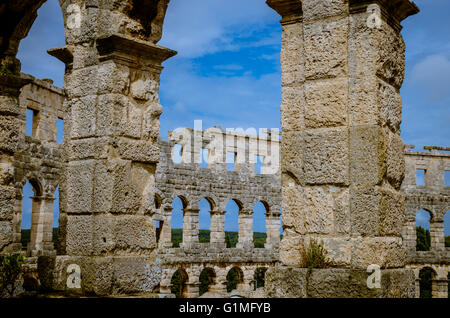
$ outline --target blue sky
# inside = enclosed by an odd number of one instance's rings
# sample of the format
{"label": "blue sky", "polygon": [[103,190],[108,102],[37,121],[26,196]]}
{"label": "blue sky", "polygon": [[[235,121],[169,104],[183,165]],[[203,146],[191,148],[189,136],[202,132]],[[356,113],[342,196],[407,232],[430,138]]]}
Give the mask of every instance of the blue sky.
{"label": "blue sky", "polygon": [[[178,51],[178,55],[164,63],[165,68],[161,78],[160,97],[164,110],[161,120],[161,134],[165,139],[168,130],[180,127],[192,127],[195,119],[202,119],[204,128],[217,125],[227,128],[276,128],[280,126],[280,103],[281,97],[279,55],[280,50],[281,28],[278,15],[266,5],[264,0],[172,0],[167,13],[163,37],[159,44]],[[415,144],[419,150],[425,145],[437,145],[450,146],[450,31],[450,20],[447,16],[450,11],[450,0],[415,0],[416,4],[421,8],[421,13],[405,20],[403,34],[406,44],[406,77],[401,93],[403,101],[402,136],[406,144]],[[47,49],[64,45],[64,32],[61,12],[57,0],[49,0],[39,11],[39,16],[29,35],[21,44],[19,54],[22,64],[22,71],[43,78],[53,78],[57,86],[62,86],[64,65],[45,53]],[[450,235],[450,222],[446,222],[447,235]],[[257,225],[255,229],[260,229],[262,225]]]}

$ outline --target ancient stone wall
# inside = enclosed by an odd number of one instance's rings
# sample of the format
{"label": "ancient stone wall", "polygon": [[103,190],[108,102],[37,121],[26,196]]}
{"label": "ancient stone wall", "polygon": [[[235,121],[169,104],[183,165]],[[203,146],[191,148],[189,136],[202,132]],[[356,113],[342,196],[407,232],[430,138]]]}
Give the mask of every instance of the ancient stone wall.
{"label": "ancient stone wall", "polygon": [[[168,141],[160,141],[161,156],[156,173],[156,191],[154,220],[162,223],[159,236],[160,257],[162,262],[163,272],[161,283],[161,293],[170,293],[170,279],[176,270],[187,269],[189,297],[198,296],[199,275],[202,269],[211,268],[216,278],[212,291],[225,294],[226,276],[229,270],[236,266],[244,270],[243,284],[238,289],[243,290],[253,290],[254,271],[258,268],[267,268],[273,266],[279,259],[278,250],[280,239],[281,180],[279,174],[279,135],[275,132],[266,136],[247,135],[242,133],[226,132],[216,127],[202,131],[187,129],[169,132]],[[239,238],[236,248],[226,248],[225,237],[225,207],[230,200],[234,200],[239,205]],[[253,207],[258,202],[262,202],[266,209],[266,227],[267,237],[265,248],[253,248]],[[180,248],[173,248],[171,242],[171,225],[172,201],[179,196],[183,203],[183,241]],[[199,243],[199,204],[203,198],[207,199],[210,205],[211,222],[210,243]],[[226,160],[226,153],[234,154],[236,159],[233,171],[228,171]],[[255,156],[264,157],[260,175],[254,171]],[[204,159],[209,167],[202,167],[200,159],[201,149],[207,149],[209,155]],[[174,163],[176,143],[182,149],[178,164]]]}
{"label": "ancient stone wall", "polygon": [[[448,274],[450,271],[450,247],[445,247],[444,224],[444,217],[450,209],[450,188],[445,182],[445,171],[450,171],[450,148],[446,147],[424,147],[425,151],[414,151],[414,146],[408,145],[405,153],[406,169],[406,176],[401,188],[406,194],[406,216],[404,228],[404,240],[407,253],[407,259],[408,267],[414,269],[416,276],[416,285],[419,286],[419,274],[420,270],[426,267],[430,268],[434,271],[433,282],[433,297],[448,297]],[[416,221],[417,213],[421,210],[427,210],[430,214],[430,228],[431,246],[429,251],[416,251]],[[417,170],[423,170],[425,178],[423,185],[418,182],[417,174]]]}
{"label": "ancient stone wall", "polygon": [[[8,232],[6,226],[2,232],[3,237],[0,243],[0,251],[22,251],[21,234],[23,187],[27,181],[33,185],[34,193],[32,206],[31,239],[27,251],[27,256],[51,255],[55,253],[52,239],[54,195],[60,179],[62,164],[62,144],[58,144],[56,140],[57,132],[57,119],[64,119],[66,112],[63,107],[64,95],[63,90],[54,86],[49,82],[36,79],[28,75],[22,74],[21,79],[28,82],[22,89],[18,98],[17,121],[18,142],[10,163],[13,172],[11,185],[14,185],[15,199],[2,201],[3,209],[12,209],[13,213],[9,215],[9,220],[12,227],[12,232]],[[27,109],[33,113],[33,118],[28,119],[33,122],[32,136],[26,136]]]}

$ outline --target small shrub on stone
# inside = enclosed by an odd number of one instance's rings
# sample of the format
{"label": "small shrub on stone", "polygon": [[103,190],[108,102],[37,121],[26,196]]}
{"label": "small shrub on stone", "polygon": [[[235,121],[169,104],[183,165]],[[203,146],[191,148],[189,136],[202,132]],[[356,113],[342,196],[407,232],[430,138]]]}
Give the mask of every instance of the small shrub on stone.
{"label": "small shrub on stone", "polygon": [[16,253],[17,254],[10,254],[0,255],[0,297],[6,296],[13,297],[16,290],[16,283],[22,274],[22,265],[26,258],[26,257]]}
{"label": "small shrub on stone", "polygon": [[307,268],[311,270],[314,268],[326,268],[330,266],[329,261],[328,263],[326,256],[328,251],[324,247],[322,242],[318,242],[318,241],[314,239],[310,239],[310,243],[307,248],[304,246],[302,250],[302,258],[303,262],[302,267]]}

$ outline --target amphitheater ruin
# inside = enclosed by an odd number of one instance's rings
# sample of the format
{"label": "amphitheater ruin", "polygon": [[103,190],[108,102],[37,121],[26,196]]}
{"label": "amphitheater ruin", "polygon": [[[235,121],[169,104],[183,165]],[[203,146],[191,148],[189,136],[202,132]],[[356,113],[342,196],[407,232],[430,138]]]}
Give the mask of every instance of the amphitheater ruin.
{"label": "amphitheater ruin", "polygon": [[[420,297],[420,270],[432,269],[432,297],[448,297],[448,280],[450,269],[450,247],[445,247],[444,216],[450,209],[450,187],[445,178],[450,168],[450,147],[425,147],[425,151],[414,151],[414,146],[404,144],[400,137],[401,109],[400,89],[404,76],[404,43],[400,33],[402,20],[420,11],[410,0],[268,0],[267,4],[280,14],[283,31],[281,56],[282,76],[281,133],[275,130],[265,130],[256,135],[214,127],[204,130],[186,128],[170,132],[166,142],[159,137],[159,118],[163,110],[158,98],[161,63],[177,53],[158,45],[169,0],[60,0],[65,23],[66,46],[48,51],[67,65],[63,89],[54,86],[51,80],[41,80],[22,73],[16,55],[20,41],[26,37],[44,0],[5,1],[0,6],[0,64],[4,70],[0,74],[0,253],[21,253],[27,256],[24,278],[35,281],[41,290],[89,295],[145,295],[153,297],[173,297],[171,280],[176,272],[182,278],[181,297],[199,297],[200,273],[207,271],[210,282],[208,297]],[[328,252],[330,267],[308,270],[302,267],[302,249],[311,238],[320,238]],[[31,236],[27,248],[23,250],[21,232],[23,188],[27,181],[33,186]],[[430,212],[431,251],[416,251],[416,216],[419,209]],[[225,237],[226,204],[232,200],[238,205],[238,241],[235,247],[227,247]],[[265,208],[266,243],[263,248],[255,248],[253,240],[253,208],[259,201]],[[172,211],[175,198],[181,199],[183,207],[182,244],[172,245]],[[203,198],[210,204],[210,243],[199,242],[199,204]],[[377,264],[381,269],[381,288],[372,289],[367,286],[367,266]],[[54,193],[58,187],[60,200],[58,244],[53,243]],[[235,269],[238,279],[236,290],[227,292],[227,274]],[[255,274],[259,269],[265,273],[265,288],[255,289]],[[64,120],[63,143],[57,143],[57,120]],[[418,170],[425,171],[425,184],[418,184],[416,174]],[[27,117],[32,116],[32,136],[26,136]],[[254,165],[258,156],[263,162],[261,170],[255,173]],[[203,152],[207,151],[207,167],[200,165]],[[232,170],[226,164],[229,153],[234,158]],[[180,162],[172,161],[178,150]]]}

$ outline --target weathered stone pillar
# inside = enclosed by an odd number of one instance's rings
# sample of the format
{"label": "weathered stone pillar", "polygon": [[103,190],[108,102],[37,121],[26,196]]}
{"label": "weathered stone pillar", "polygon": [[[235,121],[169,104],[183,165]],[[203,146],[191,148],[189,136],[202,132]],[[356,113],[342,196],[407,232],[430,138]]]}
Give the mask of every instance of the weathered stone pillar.
{"label": "weathered stone pillar", "polygon": [[239,210],[238,223],[239,229],[238,242],[236,248],[254,248],[253,241],[253,210]]}
{"label": "weathered stone pillar", "polygon": [[408,254],[414,254],[416,250],[416,220],[413,216],[412,218],[410,213],[410,216],[407,216],[405,221],[403,237],[403,244]]}
{"label": "weathered stone pillar", "polygon": [[224,248],[226,247],[225,238],[225,215],[226,211],[210,211],[211,216],[210,237],[210,245],[215,247]]}
{"label": "weathered stone pillar", "polygon": [[16,206],[16,200],[17,192],[15,186],[15,181],[14,154],[19,150],[19,146],[24,135],[21,131],[20,121],[25,119],[20,118],[21,114],[19,104],[20,89],[30,81],[17,76],[0,74],[0,253],[7,252],[16,252],[21,250],[20,235],[20,215],[21,211],[17,211]]}
{"label": "weathered stone pillar", "polygon": [[[302,250],[314,239],[322,242],[328,252],[327,257],[333,269],[314,270],[307,278],[305,271],[296,271],[299,281],[308,279],[308,289],[292,296],[327,297],[413,297],[413,274],[405,270],[405,251],[402,243],[401,232],[405,214],[404,195],[399,189],[404,176],[404,147],[400,137],[401,107],[400,89],[404,75],[404,43],[400,33],[402,20],[419,11],[409,0],[382,1],[345,0],[267,0],[268,4],[281,14],[283,30],[281,59],[282,69],[282,184],[284,237],[281,243],[280,257],[283,264],[295,267],[306,267]],[[403,282],[395,286],[389,285],[383,277],[381,289],[368,289],[366,282],[368,275],[365,270],[371,263],[382,267],[382,275]],[[268,285],[284,279],[278,276],[288,275],[286,269],[274,268],[267,272]],[[355,287],[351,295],[344,291],[351,282]],[[326,276],[329,288],[322,286]],[[290,293],[294,289],[287,287],[286,292]]]}
{"label": "weathered stone pillar", "polygon": [[67,64],[64,86],[67,93],[66,107],[70,110],[69,120],[65,124],[67,138],[64,146],[65,166],[61,187],[64,193],[62,207],[66,217],[66,253],[71,257],[58,259],[55,267],[62,271],[57,288],[65,288],[66,269],[69,264],[78,264],[81,268],[82,281],[81,286],[83,291],[99,294],[149,292],[160,282],[160,269],[156,255],[155,229],[151,217],[154,195],[155,171],[160,154],[157,140],[159,133],[159,120],[162,110],[159,100],[159,87],[162,62],[177,53],[157,45],[162,33],[162,25],[169,0],[133,1],[122,0],[111,2],[90,1],[81,5],[79,1],[65,1],[61,9],[69,15],[65,20],[67,45],[63,48],[52,50],[51,54],[59,58]]}
{"label": "weathered stone pillar", "polygon": [[227,278],[226,280],[227,273],[225,270],[216,268],[215,271],[216,276],[214,282],[214,284],[210,286],[210,291],[214,293],[221,293],[225,294],[227,291],[226,287],[227,285]]}
{"label": "weathered stone pillar", "polygon": [[430,250],[432,251],[445,250],[445,242],[444,227],[444,223],[442,219],[438,219],[432,218],[430,222],[430,237],[431,243]]}
{"label": "weathered stone pillar", "polygon": [[53,221],[54,197],[47,196],[37,197],[35,196],[31,198],[32,200],[32,208],[31,233],[30,242],[27,249],[30,256],[50,256],[55,254],[54,245],[52,241],[53,229]]}
{"label": "weathered stone pillar", "polygon": [[281,225],[280,214],[279,212],[273,212],[266,215],[266,227],[267,239],[265,244],[265,248],[278,248],[280,243],[280,229]]}
{"label": "weathered stone pillar", "polygon": [[171,224],[172,212],[173,208],[169,206],[165,206],[163,210],[164,216],[163,214],[164,219],[164,223],[163,223],[160,235],[159,247],[162,248],[168,248],[172,247],[171,236]]}
{"label": "weathered stone pillar", "polygon": [[183,238],[182,247],[189,247],[190,244],[199,242],[199,237],[198,239],[199,233],[199,209],[183,209]]}
{"label": "weathered stone pillar", "polygon": [[432,281],[432,297],[435,298],[448,298],[448,280],[447,278],[444,278],[440,279],[436,279]]}

